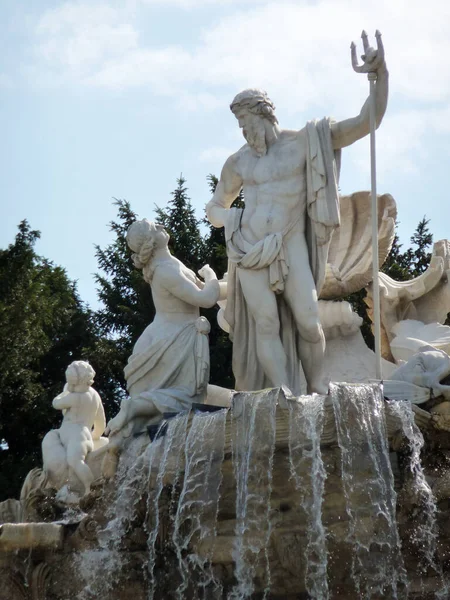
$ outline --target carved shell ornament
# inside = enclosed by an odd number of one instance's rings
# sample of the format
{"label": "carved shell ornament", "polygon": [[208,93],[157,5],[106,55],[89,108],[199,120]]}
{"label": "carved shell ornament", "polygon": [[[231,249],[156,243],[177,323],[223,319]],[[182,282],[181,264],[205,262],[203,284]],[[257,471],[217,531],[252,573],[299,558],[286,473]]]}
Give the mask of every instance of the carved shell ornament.
{"label": "carved shell ornament", "polygon": [[[325,281],[320,296],[324,300],[338,299],[360,290],[372,281],[372,262],[371,199],[369,191],[361,191],[348,195],[340,196],[340,225],[332,234],[329,250]],[[383,264],[389,253],[395,236],[395,223],[397,212],[395,200],[390,194],[378,195],[378,232],[379,238],[378,247],[379,265]]]}

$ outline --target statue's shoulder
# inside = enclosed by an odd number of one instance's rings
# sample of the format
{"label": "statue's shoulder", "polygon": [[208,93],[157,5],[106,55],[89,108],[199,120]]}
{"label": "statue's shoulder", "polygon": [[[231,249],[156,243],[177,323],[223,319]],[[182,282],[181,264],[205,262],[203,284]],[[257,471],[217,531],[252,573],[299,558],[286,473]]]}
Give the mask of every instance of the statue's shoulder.
{"label": "statue's shoulder", "polygon": [[176,278],[180,278],[179,277],[182,271],[183,264],[174,257],[172,255],[171,260],[165,260],[155,264],[154,269],[153,279],[153,283],[159,282],[163,284],[171,282]]}
{"label": "statue's shoulder", "polygon": [[287,141],[292,141],[299,140],[303,139],[306,134],[306,126],[299,130],[283,129],[281,133],[281,139],[285,139]]}
{"label": "statue's shoulder", "polygon": [[237,151],[230,156],[225,163],[225,167],[231,170],[235,171],[239,169],[239,164],[244,160],[251,154],[251,150],[248,144],[245,144]]}

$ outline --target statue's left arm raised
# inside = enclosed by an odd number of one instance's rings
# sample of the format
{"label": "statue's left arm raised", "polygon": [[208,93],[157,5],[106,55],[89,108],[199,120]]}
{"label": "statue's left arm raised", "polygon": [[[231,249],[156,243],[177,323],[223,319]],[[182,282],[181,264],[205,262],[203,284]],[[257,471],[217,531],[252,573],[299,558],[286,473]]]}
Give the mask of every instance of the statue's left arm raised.
{"label": "statue's left arm raised", "polygon": [[[362,56],[363,64],[359,67],[356,55],[356,47],[352,42],[351,49],[351,57],[354,70],[360,73],[375,74],[376,78],[375,92],[376,114],[376,127],[378,128],[386,111],[388,95],[388,73],[384,57],[384,50],[381,35],[377,30],[376,34],[377,48],[375,49],[369,46],[367,35],[363,30],[361,35],[365,52]],[[331,126],[333,145],[335,149],[346,147],[369,134],[370,116],[369,97],[364,104],[358,116],[334,123]]]}

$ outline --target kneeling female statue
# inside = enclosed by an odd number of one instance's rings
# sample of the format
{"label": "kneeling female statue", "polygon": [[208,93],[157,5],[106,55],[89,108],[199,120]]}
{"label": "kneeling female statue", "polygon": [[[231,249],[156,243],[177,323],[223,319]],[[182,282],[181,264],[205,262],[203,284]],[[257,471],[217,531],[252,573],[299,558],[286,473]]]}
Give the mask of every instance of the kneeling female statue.
{"label": "kneeling female statue", "polygon": [[219,300],[220,286],[214,271],[206,264],[199,272],[205,281],[200,281],[195,274],[171,254],[168,248],[169,235],[162,226],[143,219],[132,224],[127,233],[127,242],[133,253],[133,262],[138,269],[142,269],[144,278],[151,286],[156,313],[154,320],[144,331],[137,341],[124,371],[129,395],[122,401],[120,411],[108,424],[107,430],[113,441],[119,431],[123,431],[123,435],[129,435],[143,417],[147,421],[166,412],[179,412],[190,408],[193,402],[205,402],[209,375],[209,356],[208,335],[210,328],[209,322],[199,314],[199,307],[211,307]]}

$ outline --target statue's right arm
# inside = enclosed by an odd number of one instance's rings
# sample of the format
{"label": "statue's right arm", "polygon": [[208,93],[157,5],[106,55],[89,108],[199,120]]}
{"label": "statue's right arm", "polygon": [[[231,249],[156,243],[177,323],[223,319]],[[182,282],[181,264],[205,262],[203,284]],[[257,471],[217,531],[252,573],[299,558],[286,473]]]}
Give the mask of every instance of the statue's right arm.
{"label": "statue's right arm", "polygon": [[170,266],[158,273],[158,280],[160,284],[174,296],[193,306],[205,308],[209,308],[215,305],[219,299],[220,289],[219,283],[217,279],[206,281],[203,288],[199,289],[196,284],[191,281],[179,270]]}
{"label": "statue's right arm", "polygon": [[243,181],[236,168],[237,155],[235,154],[228,158],[222,170],[220,179],[212,199],[206,206],[206,215],[211,224],[215,227],[223,227],[225,222],[227,212],[241,190]]}

